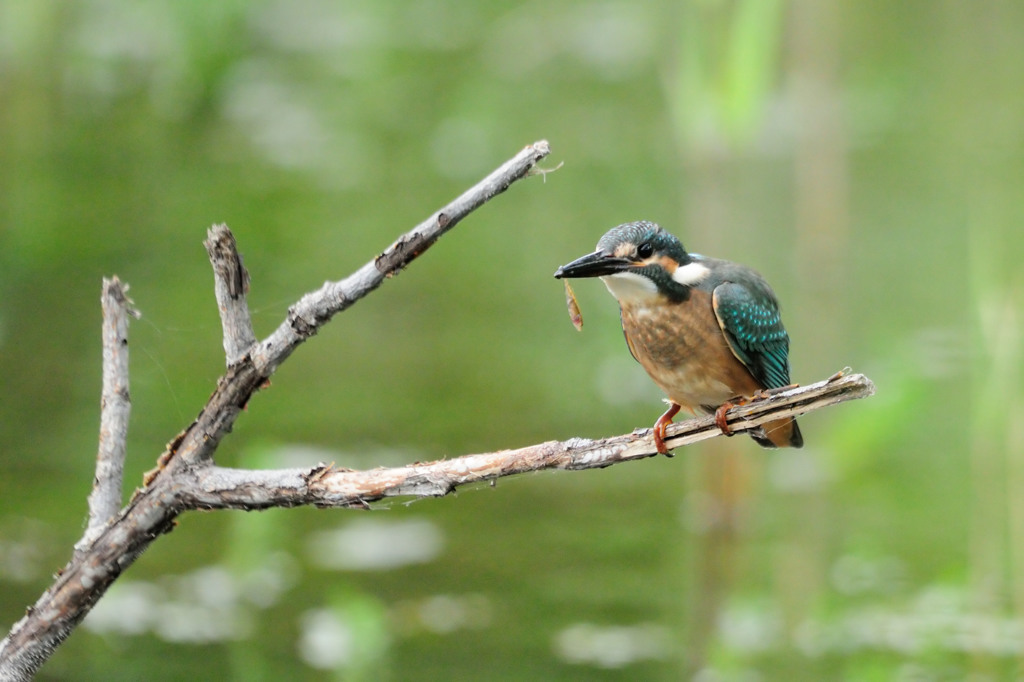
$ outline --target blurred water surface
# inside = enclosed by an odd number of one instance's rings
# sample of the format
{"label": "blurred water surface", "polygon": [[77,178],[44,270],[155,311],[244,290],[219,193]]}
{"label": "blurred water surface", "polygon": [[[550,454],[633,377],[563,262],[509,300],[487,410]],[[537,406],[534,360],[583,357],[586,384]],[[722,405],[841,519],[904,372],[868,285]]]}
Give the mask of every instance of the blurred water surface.
{"label": "blurred water surface", "polygon": [[678,454],[596,472],[539,474],[413,504],[393,502],[369,513],[298,510],[187,516],[131,568],[40,673],[40,679],[744,680],[1014,680],[1024,675],[1024,417],[1020,414],[1024,233],[1024,5],[1008,0],[889,3],[766,0],[486,4],[438,0],[391,2],[0,1],[0,561],[0,622],[12,624],[48,584],[83,528],[99,419],[99,278],[117,273],[143,315],[130,329],[133,403],[126,492],[205,401],[223,367],[219,325],[202,238],[214,221],[231,225],[251,273],[256,333],[269,334],[301,293],[346,275],[530,141],[548,138],[559,172],[521,183],[473,215],[395,279],[339,317],[291,358],[251,405],[217,456],[235,466],[297,466],[325,460],[360,469],[514,447],[555,438],[611,435],[652,424],[661,398],[622,343],[615,304],[598,282],[576,286],[587,327],[578,335],[568,321],[554,268],[590,250],[608,226],[641,218],[659,221],[695,251],[748,263],[767,275],[783,302],[796,380],[810,383],[848,365],[876,380],[878,396],[804,417],[805,450],[764,452],[745,439],[718,439]]}

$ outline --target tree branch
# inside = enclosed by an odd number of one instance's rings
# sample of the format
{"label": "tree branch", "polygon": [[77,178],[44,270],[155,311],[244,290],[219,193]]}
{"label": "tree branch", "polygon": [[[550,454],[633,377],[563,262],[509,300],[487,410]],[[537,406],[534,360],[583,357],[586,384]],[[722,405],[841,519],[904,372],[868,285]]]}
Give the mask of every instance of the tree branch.
{"label": "tree branch", "polygon": [[345,279],[338,282],[326,282],[319,290],[307,294],[289,309],[288,318],[253,351],[253,363],[261,374],[269,377],[276,368],[303,341],[316,333],[323,324],[375,289],[387,278],[394,276],[470,213],[484,203],[507,190],[512,183],[534,173],[535,164],[551,153],[547,141],[540,141],[528,146],[488,176],[410,231],[400,237],[382,253]]}
{"label": "tree branch", "polygon": [[308,294],[290,308],[287,318],[271,336],[255,345],[248,344],[244,295],[247,278],[227,227],[216,227],[210,232],[207,247],[214,268],[218,305],[222,313],[228,370],[219,380],[216,389],[197,418],[170,443],[127,506],[119,512],[113,522],[100,527],[97,537],[78,543],[79,549],[52,585],[0,643],[0,681],[30,679],[84,617],[113,582],[156,538],[168,531],[177,515],[189,508],[187,494],[179,485],[185,470],[210,465],[216,448],[252,395],[264,384],[280,363],[333,316],[378,287],[385,278],[397,274],[465,216],[530,173],[550,151],[546,140],[529,145],[473,187],[400,238],[372,261],[344,280],[326,283],[317,291]]}
{"label": "tree branch", "polygon": [[93,489],[88,498],[89,518],[87,529],[75,549],[80,550],[93,541],[107,524],[115,518],[122,503],[123,468],[126,454],[126,443],[130,411],[128,329],[129,317],[137,314],[126,295],[127,287],[116,277],[103,280],[101,302],[103,317],[102,347],[103,351],[100,433]]}
{"label": "tree branch", "polygon": [[[203,509],[226,508],[248,510],[306,505],[346,508],[366,508],[369,503],[391,497],[437,497],[446,495],[461,486],[544,469],[593,469],[658,455],[648,428],[633,433],[595,440],[576,438],[565,441],[551,441],[522,448],[391,468],[354,471],[323,464],[307,469],[268,470],[252,471],[211,466],[181,470],[178,474],[178,487],[185,492],[182,501],[188,508]],[[867,397],[875,393],[874,384],[863,374],[841,375],[803,387],[798,387],[727,411],[728,423],[734,432],[745,431],[786,416],[796,416],[842,402]],[[711,415],[670,425],[666,441],[671,447],[680,447],[722,435]]]}
{"label": "tree branch", "polygon": [[241,361],[256,343],[256,339],[246,299],[249,288],[249,275],[243,264],[233,235],[226,225],[218,224],[208,229],[208,236],[204,243],[215,275],[215,293],[223,328],[223,343],[227,365],[232,366]]}

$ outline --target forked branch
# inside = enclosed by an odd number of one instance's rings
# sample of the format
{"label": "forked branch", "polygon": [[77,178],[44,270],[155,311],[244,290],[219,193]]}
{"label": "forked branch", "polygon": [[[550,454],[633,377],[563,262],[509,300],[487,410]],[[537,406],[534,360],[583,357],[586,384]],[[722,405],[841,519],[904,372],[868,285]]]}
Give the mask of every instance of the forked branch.
{"label": "forked branch", "polygon": [[[228,368],[196,420],[173,439],[128,505],[110,518],[120,505],[120,474],[103,475],[101,490],[90,504],[90,526],[69,562],[54,582],[0,643],[0,681],[29,680],[84,617],[113,582],[155,539],[170,529],[177,515],[191,507],[188,495],[177,486],[184,471],[212,466],[212,455],[251,397],[298,346],[317,332],[322,325],[400,271],[467,215],[517,181],[529,176],[538,162],[550,153],[546,140],[529,145],[470,189],[399,238],[375,258],[344,280],[326,283],[291,306],[286,319],[266,340],[255,342],[245,298],[249,281],[230,232],[223,225],[211,228],[206,244],[215,275],[215,291],[224,329],[224,346]],[[127,423],[127,354],[123,354],[125,369],[116,369],[125,390],[114,388],[114,395],[124,397],[115,428],[107,429],[113,436],[102,442],[97,471],[123,458],[123,430]],[[119,348],[127,332],[115,334]]]}

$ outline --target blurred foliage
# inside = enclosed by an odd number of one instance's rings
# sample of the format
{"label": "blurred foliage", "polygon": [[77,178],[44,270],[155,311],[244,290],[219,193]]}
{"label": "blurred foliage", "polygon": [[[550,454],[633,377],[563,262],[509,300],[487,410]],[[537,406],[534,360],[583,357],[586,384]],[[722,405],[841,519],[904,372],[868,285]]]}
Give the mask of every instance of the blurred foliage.
{"label": "blurred foliage", "polygon": [[614,303],[597,283],[576,287],[586,326],[578,335],[568,321],[554,268],[589,250],[607,227],[640,217],[659,221],[694,250],[748,263],[767,275],[784,303],[797,381],[811,382],[849,364],[877,381],[878,397],[807,416],[805,451],[763,452],[743,438],[703,444],[677,456],[591,473],[534,475],[436,501],[380,508],[382,553],[412,518],[429,523],[444,543],[408,565],[365,571],[324,567],[309,540],[365,516],[304,509],[186,516],[129,571],[41,672],[40,679],[566,679],[1018,679],[1022,672],[1024,616],[1024,431],[1013,389],[1020,385],[1024,178],[1024,7],[1012,0],[897,3],[748,0],[487,4],[438,0],[387,2],[0,0],[0,381],[0,621],[11,624],[48,584],[82,530],[98,426],[100,277],[119,274],[144,316],[131,329],[133,403],[126,494],[207,397],[223,367],[219,326],[202,239],[214,221],[232,226],[251,272],[256,333],[269,334],[301,293],[347,274],[528,142],[547,137],[561,171],[521,183],[476,213],[399,276],[338,318],[287,362],[223,444],[218,461],[237,466],[297,466],[322,460],[363,468],[650,426],[661,397],[623,347]]}

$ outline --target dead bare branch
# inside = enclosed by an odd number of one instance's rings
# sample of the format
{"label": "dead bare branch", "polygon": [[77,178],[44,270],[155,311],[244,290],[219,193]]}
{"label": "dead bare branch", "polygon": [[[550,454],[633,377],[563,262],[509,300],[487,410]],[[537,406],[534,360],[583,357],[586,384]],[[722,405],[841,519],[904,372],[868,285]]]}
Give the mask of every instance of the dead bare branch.
{"label": "dead bare branch", "polygon": [[127,433],[130,413],[128,329],[129,317],[137,315],[126,295],[127,287],[116,277],[103,280],[101,303],[103,318],[102,346],[103,350],[101,408],[99,443],[93,489],[88,498],[89,518],[86,532],[75,548],[79,550],[93,541],[105,526],[115,518],[122,504],[123,469],[126,453]]}
{"label": "dead bare branch", "polygon": [[234,236],[225,224],[218,224],[208,229],[208,237],[204,242],[215,276],[215,293],[223,328],[223,343],[228,367],[235,365],[245,357],[256,342],[246,298],[249,288],[249,275],[239,254]]}
{"label": "dead bare branch", "polygon": [[[544,469],[593,469],[658,455],[648,428],[633,433],[595,440],[580,438],[542,443],[518,449],[466,456],[393,468],[380,468],[367,471],[340,470],[324,463],[308,469],[251,471],[212,466],[179,470],[178,486],[183,492],[183,504],[190,508],[211,509],[224,508],[250,510],[307,505],[322,507],[365,508],[369,503],[392,497],[437,497],[446,495],[461,486]],[[876,391],[873,383],[862,374],[849,374],[790,390],[729,410],[728,421],[733,432],[748,430],[785,416],[796,416],[845,401],[868,397]],[[712,415],[676,423],[669,427],[667,442],[672,447],[680,447],[722,435]]]}

